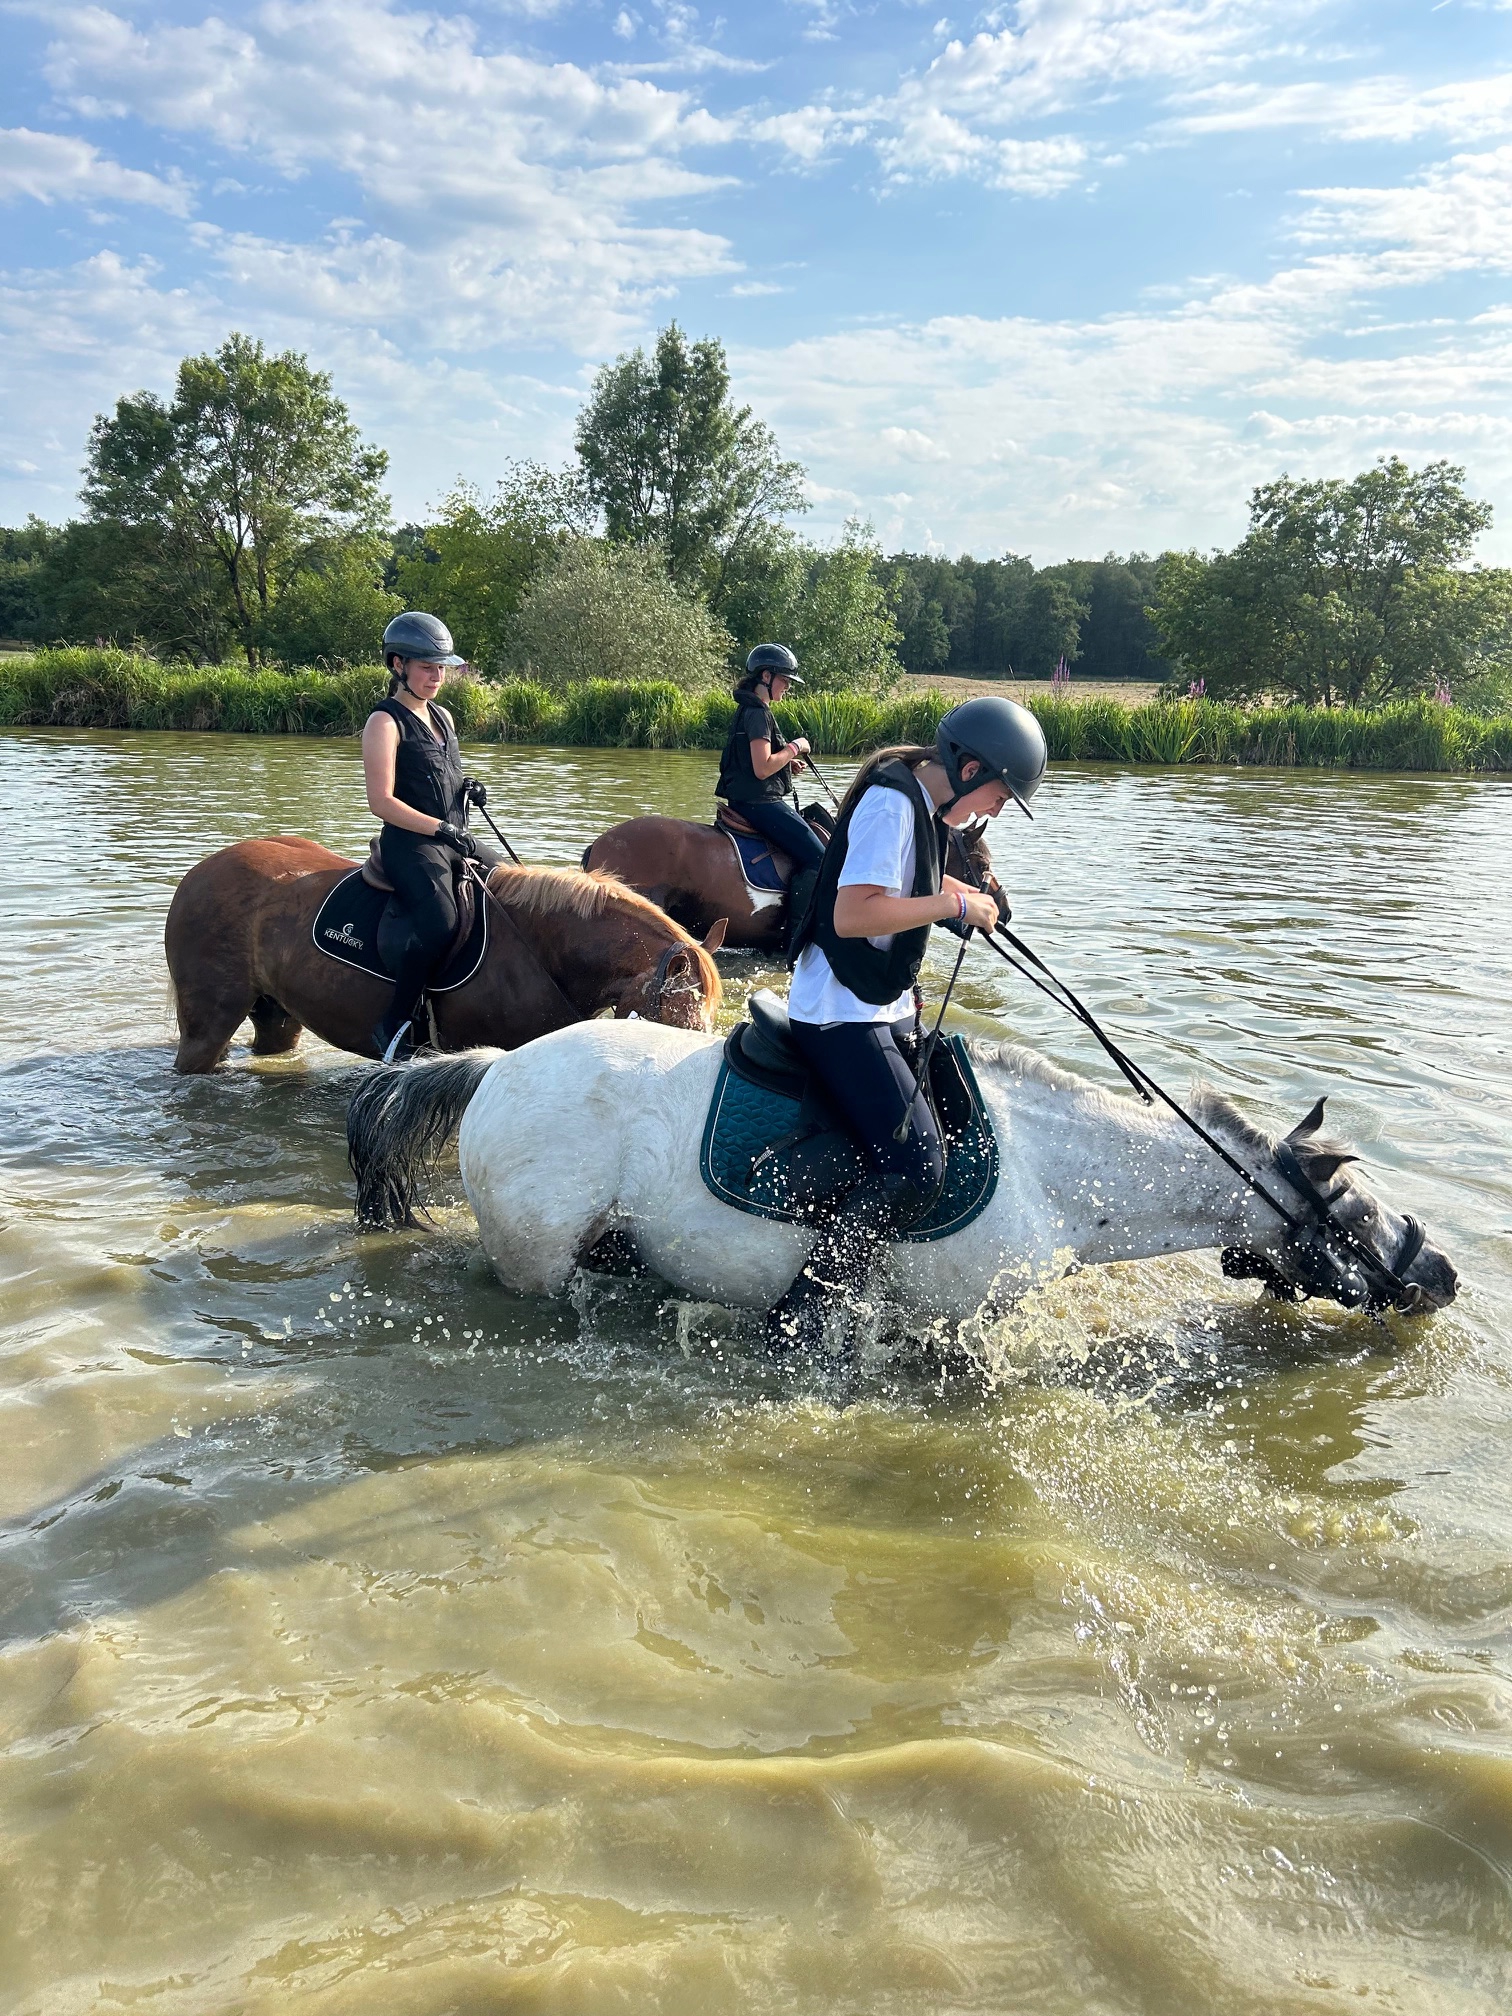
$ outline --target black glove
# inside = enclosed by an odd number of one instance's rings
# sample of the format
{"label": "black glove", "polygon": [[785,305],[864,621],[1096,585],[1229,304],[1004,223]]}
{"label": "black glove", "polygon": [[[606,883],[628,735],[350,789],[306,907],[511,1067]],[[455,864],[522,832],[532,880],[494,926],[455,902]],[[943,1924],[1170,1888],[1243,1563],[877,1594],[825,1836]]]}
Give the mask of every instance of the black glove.
{"label": "black glove", "polygon": [[470,834],[448,822],[442,822],[437,826],[433,838],[449,847],[465,859],[478,859],[477,843]]}
{"label": "black glove", "polygon": [[485,808],[487,803],[487,791],[485,785],[479,780],[465,776],[463,780],[463,790],[465,799],[468,804],[481,810]]}

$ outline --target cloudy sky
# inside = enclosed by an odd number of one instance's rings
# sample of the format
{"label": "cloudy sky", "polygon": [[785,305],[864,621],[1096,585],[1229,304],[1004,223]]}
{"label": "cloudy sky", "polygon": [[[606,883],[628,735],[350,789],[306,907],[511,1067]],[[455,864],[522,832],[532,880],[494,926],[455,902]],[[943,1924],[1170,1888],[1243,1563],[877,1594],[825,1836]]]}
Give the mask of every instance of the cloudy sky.
{"label": "cloudy sky", "polygon": [[459,475],[487,485],[508,456],[566,459],[573,416],[597,364],[671,320],[726,341],[739,389],[808,467],[815,534],[865,514],[887,546],[1064,556],[1233,540],[1250,487],[1277,474],[1350,474],[1382,452],[1454,458],[1499,512],[1482,557],[1512,561],[1512,1],[1038,0],[942,15],[939,0],[772,0],[725,14],[667,0],[481,0],[468,12],[375,0],[127,0],[88,6],[1,3],[0,522],[70,515],[89,421],[124,390],[170,388],[175,361],[238,327],[329,369],[367,435],[389,449],[396,514],[415,518]]}

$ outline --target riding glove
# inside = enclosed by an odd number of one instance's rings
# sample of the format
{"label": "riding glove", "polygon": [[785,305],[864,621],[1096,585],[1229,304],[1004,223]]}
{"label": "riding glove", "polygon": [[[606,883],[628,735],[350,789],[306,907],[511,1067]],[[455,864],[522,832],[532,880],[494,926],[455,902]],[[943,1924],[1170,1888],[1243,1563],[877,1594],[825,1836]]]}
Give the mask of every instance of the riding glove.
{"label": "riding glove", "polygon": [[478,855],[477,843],[471,835],[448,822],[442,822],[437,826],[433,837],[466,859],[476,859]]}
{"label": "riding glove", "polygon": [[464,777],[463,782],[464,795],[467,803],[481,810],[485,808],[487,803],[487,790],[482,781],[469,777]]}

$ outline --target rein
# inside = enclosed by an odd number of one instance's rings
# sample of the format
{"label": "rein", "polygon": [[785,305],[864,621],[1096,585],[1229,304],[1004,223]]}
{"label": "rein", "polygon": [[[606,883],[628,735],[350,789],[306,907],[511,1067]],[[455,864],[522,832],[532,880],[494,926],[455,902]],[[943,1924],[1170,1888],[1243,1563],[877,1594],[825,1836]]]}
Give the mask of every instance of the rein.
{"label": "rein", "polygon": [[[1260,1199],[1283,1221],[1304,1247],[1319,1240],[1335,1242],[1349,1257],[1362,1280],[1364,1306],[1373,1312],[1387,1304],[1399,1308],[1410,1306],[1416,1290],[1403,1277],[1425,1243],[1424,1227],[1408,1214],[1401,1246],[1391,1265],[1383,1260],[1350,1228],[1335,1218],[1332,1208],[1338,1197],[1322,1193],[1305,1173],[1294,1150],[1284,1140],[1275,1147],[1276,1161],[1285,1177],[1304,1199],[1307,1211],[1300,1215],[1289,1208],[1208,1130],[1115,1042],[1081,1000],[1017,934],[1001,923],[995,935],[979,933],[977,938],[1089,1031],[1146,1104],[1161,1101]],[[996,941],[999,935],[1013,951]]]}

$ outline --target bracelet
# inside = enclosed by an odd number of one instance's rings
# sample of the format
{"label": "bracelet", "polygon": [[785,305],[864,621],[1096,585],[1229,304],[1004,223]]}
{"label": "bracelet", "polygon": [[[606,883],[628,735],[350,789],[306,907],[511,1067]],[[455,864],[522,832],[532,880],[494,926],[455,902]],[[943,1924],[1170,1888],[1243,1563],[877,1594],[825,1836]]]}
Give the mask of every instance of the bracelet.
{"label": "bracelet", "polygon": [[958,921],[965,921],[967,913],[967,907],[965,893],[957,891],[956,896]]}

